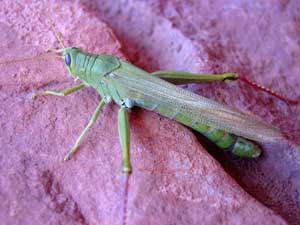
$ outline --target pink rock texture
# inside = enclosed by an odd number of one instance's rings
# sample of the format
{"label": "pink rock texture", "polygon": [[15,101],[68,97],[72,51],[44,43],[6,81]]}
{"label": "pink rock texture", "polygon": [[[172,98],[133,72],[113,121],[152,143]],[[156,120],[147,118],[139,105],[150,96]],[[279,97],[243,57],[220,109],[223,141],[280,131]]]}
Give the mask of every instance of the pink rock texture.
{"label": "pink rock texture", "polygon": [[[296,0],[287,1],[283,0],[273,1],[256,0],[252,1],[231,1],[227,0],[205,1],[138,1],[132,0],[125,3],[115,4],[104,1],[85,1],[84,5],[89,12],[94,11],[95,15],[108,23],[124,46],[123,50],[133,62],[149,71],[164,69],[217,73],[231,71],[236,72],[288,97],[294,99],[300,99],[299,89],[300,59],[300,3]],[[300,224],[300,168],[299,164],[300,154],[300,105],[291,106],[264,93],[260,92],[241,82],[235,82],[230,84],[217,83],[189,85],[190,89],[198,93],[245,112],[255,115],[280,128],[286,135],[288,140],[274,145],[262,145],[264,152],[263,156],[257,161],[241,160],[219,150],[205,140],[201,140],[201,144],[219,161],[227,172],[249,193],[261,202],[280,214],[292,224]]]}
{"label": "pink rock texture", "polygon": [[[237,71],[264,82],[273,88],[292,97],[296,96],[296,88],[299,81],[295,75],[298,69],[291,57],[299,58],[299,43],[294,42],[297,37],[296,21],[289,22],[296,7],[292,5],[280,5],[278,12],[290,12],[280,16],[287,18],[274,39],[269,35],[274,25],[263,20],[258,24],[256,12],[262,17],[265,2],[254,5],[231,3],[225,9],[222,1],[204,5],[184,5],[180,2],[149,1],[145,2],[131,1],[120,3],[114,1],[73,3],[66,1],[23,1],[16,3],[6,1],[0,3],[1,60],[25,57],[41,54],[47,48],[59,46],[47,20],[48,16],[53,20],[67,46],[79,46],[89,52],[112,54],[124,58],[123,51],[138,65],[148,70],[165,69],[212,72]],[[67,88],[75,84],[63,67],[63,63],[55,58],[1,66],[0,81],[0,116],[1,128],[0,143],[1,147],[0,162],[0,224],[121,224],[124,180],[120,172],[121,158],[116,119],[118,107],[113,104],[104,108],[99,119],[84,140],[78,153],[68,162],[61,161],[88,121],[100,98],[95,91],[88,88],[66,97],[41,97],[34,101],[30,98],[33,91],[49,89],[56,90]],[[130,121],[131,125],[131,141],[133,172],[129,187],[127,224],[287,224],[277,213],[295,225],[299,219],[296,206],[299,201],[299,155],[297,151],[299,124],[295,123],[300,107],[291,107],[264,94],[255,92],[244,84],[237,82],[229,85],[217,84],[191,85],[190,89],[247,112],[253,113],[278,126],[292,138],[277,145],[263,145],[265,153],[263,158],[256,161],[246,161],[234,158],[222,152],[212,152],[245,189],[259,200],[255,199],[242,189],[222,168],[218,162],[202,148],[197,139],[189,129],[156,114],[139,109],[132,110]],[[272,16],[276,8],[272,6],[266,17],[271,21],[279,21],[276,15]],[[258,32],[268,27],[265,31],[266,41]],[[265,42],[272,45],[263,51]],[[115,37],[110,28],[115,31],[121,43]],[[267,208],[264,204],[269,206],[277,212]],[[250,27],[248,31],[244,29],[246,25]],[[279,48],[285,53],[277,52]]]}

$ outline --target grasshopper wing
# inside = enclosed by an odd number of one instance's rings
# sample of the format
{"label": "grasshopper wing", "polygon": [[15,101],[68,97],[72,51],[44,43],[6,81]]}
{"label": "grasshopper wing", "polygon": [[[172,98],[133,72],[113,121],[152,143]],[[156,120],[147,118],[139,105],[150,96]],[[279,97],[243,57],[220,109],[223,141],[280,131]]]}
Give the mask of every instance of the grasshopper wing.
{"label": "grasshopper wing", "polygon": [[134,100],[140,106],[139,102],[147,101],[158,105],[162,105],[177,113],[181,113],[193,121],[205,124],[252,140],[264,142],[272,142],[282,138],[281,132],[276,128],[260,120],[246,114],[234,111],[228,107],[199,95],[193,93],[176,86],[161,79],[152,76],[148,73],[134,66],[121,60],[122,66],[107,77],[107,82],[116,87],[127,98]]}

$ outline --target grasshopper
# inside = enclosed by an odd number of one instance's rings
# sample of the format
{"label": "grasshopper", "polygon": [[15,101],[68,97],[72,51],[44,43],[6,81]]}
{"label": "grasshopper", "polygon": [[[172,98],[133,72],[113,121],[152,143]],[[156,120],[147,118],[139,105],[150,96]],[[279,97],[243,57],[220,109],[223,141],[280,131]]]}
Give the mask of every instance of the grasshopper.
{"label": "grasshopper", "polygon": [[0,63],[3,64],[46,58],[56,57],[64,59],[65,66],[70,75],[76,80],[81,80],[80,84],[65,90],[57,92],[58,91],[47,90],[33,95],[33,99],[39,96],[51,95],[60,96],[66,96],[85,87],[91,87],[95,89],[102,98],[92,116],[89,122],[80,135],[71,149],[64,158],[66,162],[77,150],[83,138],[88,131],[97,119],[103,106],[113,101],[120,106],[118,114],[118,128],[123,157],[122,170],[125,173],[131,173],[130,152],[130,133],[128,115],[128,110],[137,106],[152,111],[181,123],[201,133],[220,148],[231,152],[235,155],[246,158],[256,158],[260,156],[261,150],[259,146],[252,141],[265,142],[273,142],[282,138],[282,135],[279,129],[253,117],[233,110],[226,106],[176,86],[178,84],[184,84],[200,82],[222,81],[227,82],[238,79],[238,75],[234,73],[214,74],[202,74],[174,71],[158,71],[149,73],[127,62],[112,55],[102,54],[90,54],[83,51],[77,47],[65,47],[58,32],[55,29],[53,21],[50,20],[51,27],[55,35],[61,46],[60,49],[47,49],[56,55],[47,55],[4,62]]}
{"label": "grasshopper", "polygon": [[56,50],[64,59],[67,70],[74,79],[79,79],[83,83],[61,92],[47,91],[33,95],[35,97],[41,95],[50,95],[65,96],[85,87],[89,86],[94,88],[102,97],[90,121],[77,140],[70,152],[65,156],[65,160],[68,160],[72,154],[76,152],[83,137],[96,120],[102,107],[107,103],[114,101],[120,108],[118,115],[118,124],[119,134],[123,155],[123,162],[122,171],[126,173],[131,172],[129,152],[129,131],[128,110],[136,106],[152,111],[156,112],[162,115],[175,120],[201,133],[222,149],[229,150],[234,154],[241,157],[252,158],[256,158],[261,154],[261,150],[259,146],[250,140],[266,142],[271,142],[281,137],[280,131],[276,128],[245,114],[237,112],[221,104],[183,89],[174,85],[170,81],[177,84],[183,84],[197,81],[226,80],[236,79],[238,75],[231,73],[227,73],[219,75],[204,75],[171,71],[158,71],[150,74],[125,61],[110,55],[100,54],[89,54],[76,47],[69,47]]}
{"label": "grasshopper", "polygon": [[[128,176],[132,171],[132,167],[130,161],[130,132],[128,116],[129,109],[136,107],[140,107],[160,114],[169,118],[177,121],[199,132],[213,142],[220,148],[231,152],[235,155],[246,158],[256,158],[260,156],[261,152],[259,145],[252,141],[265,142],[272,142],[282,138],[282,134],[277,128],[257,119],[243,113],[237,112],[226,106],[176,86],[176,84],[184,84],[197,82],[216,81],[230,81],[238,79],[238,75],[234,73],[214,74],[201,74],[172,71],[158,71],[153,73],[149,73],[123,60],[111,55],[103,54],[89,54],[76,47],[65,47],[52,22],[51,26],[61,46],[61,49],[52,49],[48,50],[64,60],[65,66],[72,78],[81,80],[80,84],[65,90],[59,92],[50,90],[34,94],[33,98],[40,96],[52,95],[59,96],[66,96],[85,87],[91,87],[95,89],[102,98],[96,108],[90,120],[76,141],[74,145],[64,158],[64,160],[68,160],[77,151],[82,139],[97,119],[102,108],[107,104],[114,101],[120,108],[118,112],[118,129],[123,158],[122,161],[122,172]],[[15,60],[14,62],[19,61],[30,60],[40,58],[36,57],[22,60]]]}
{"label": "grasshopper", "polygon": [[280,132],[275,128],[267,124],[242,113],[236,112],[223,105],[178,87],[170,83],[183,84],[192,82],[237,79],[237,74],[229,73],[218,75],[208,75],[187,73],[172,71],[158,71],[150,74],[127,62],[110,55],[100,54],[89,54],[76,47],[56,49],[55,52],[60,54],[64,59],[67,70],[74,79],[80,79],[82,83],[71,88],[60,92],[50,91],[50,90],[35,94],[33,97],[48,95],[64,96],[68,95],[85,87],[93,87],[102,97],[91,119],[75,143],[70,152],[63,159],[68,160],[77,150],[83,137],[94,123],[104,105],[113,101],[121,107],[118,113],[118,125],[120,141],[123,152],[123,162],[122,171],[126,173],[131,172],[129,152],[129,132],[128,109],[138,106],[148,110],[154,111],[162,115],[175,120],[200,132],[219,147],[226,150],[230,150],[232,153],[241,157],[254,158],[258,157],[261,153],[259,146],[243,137],[253,140],[267,142],[273,141],[281,136]]}

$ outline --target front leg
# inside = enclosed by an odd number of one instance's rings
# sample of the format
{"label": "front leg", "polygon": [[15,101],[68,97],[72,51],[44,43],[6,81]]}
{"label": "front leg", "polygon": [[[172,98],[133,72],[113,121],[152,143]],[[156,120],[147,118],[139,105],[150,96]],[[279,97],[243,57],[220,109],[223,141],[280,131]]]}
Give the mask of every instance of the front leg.
{"label": "front leg", "polygon": [[66,96],[74,92],[83,88],[84,86],[85,88],[85,84],[81,83],[81,84],[75,86],[71,88],[64,90],[60,92],[53,91],[49,90],[47,90],[43,92],[38,93],[34,93],[32,97],[34,99],[38,96],[52,95],[59,96]]}
{"label": "front leg", "polygon": [[234,73],[214,74],[200,74],[184,72],[174,71],[157,71],[150,74],[153,75],[174,84],[182,84],[195,83],[202,82],[221,81],[227,82],[238,79],[238,75]]}

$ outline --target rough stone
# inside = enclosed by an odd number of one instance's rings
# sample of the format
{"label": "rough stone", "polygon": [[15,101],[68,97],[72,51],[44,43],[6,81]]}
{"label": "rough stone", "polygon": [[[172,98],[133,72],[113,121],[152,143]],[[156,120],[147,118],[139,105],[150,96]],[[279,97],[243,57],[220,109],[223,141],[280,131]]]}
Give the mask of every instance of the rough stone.
{"label": "rough stone", "polygon": [[[140,1],[132,0],[115,4],[104,1],[85,1],[84,5],[89,12],[93,11],[94,15],[104,20],[112,27],[118,38],[125,46],[123,50],[134,63],[150,71],[166,69],[200,72],[216,73],[232,71],[255,81],[292,99],[300,99],[299,86],[300,30],[300,5],[298,0],[284,1],[286,0],[270,1],[257,0],[253,1],[232,1],[228,0],[206,1]],[[292,224],[300,224],[300,215],[299,211],[300,197],[299,189],[300,169],[299,163],[300,155],[300,105],[289,105],[239,81],[228,84],[219,83],[188,85],[191,90],[247,113],[255,115],[280,128],[288,139],[274,145],[262,144],[264,155],[257,161],[240,160],[224,153],[197,135],[205,147],[237,181],[245,190],[257,199],[280,214]]]}

